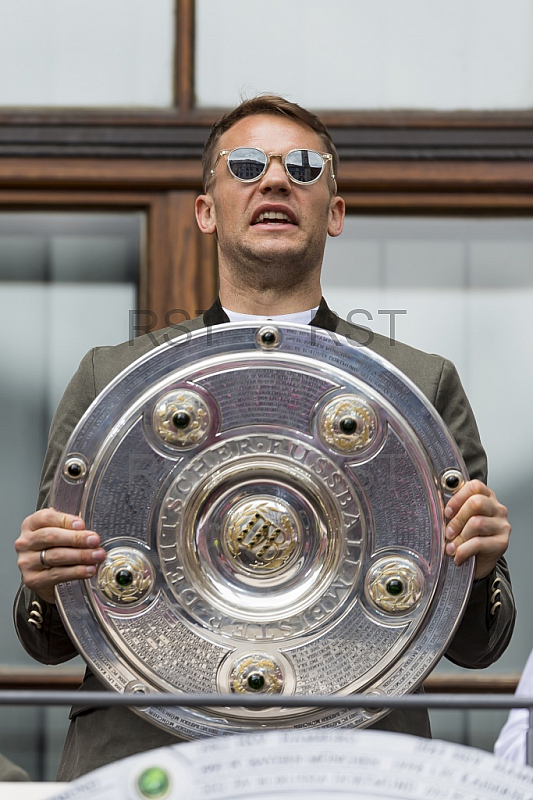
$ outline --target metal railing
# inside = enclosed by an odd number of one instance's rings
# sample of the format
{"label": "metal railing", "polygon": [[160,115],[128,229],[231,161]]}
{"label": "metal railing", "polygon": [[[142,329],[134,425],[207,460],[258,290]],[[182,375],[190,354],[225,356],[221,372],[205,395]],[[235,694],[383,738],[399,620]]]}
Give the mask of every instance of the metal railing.
{"label": "metal railing", "polygon": [[[373,708],[406,709],[410,708],[457,709],[505,709],[524,708],[529,710],[529,729],[526,736],[526,764],[533,766],[533,697],[504,696],[500,694],[466,694],[440,693],[431,695],[415,694],[398,696],[350,695],[340,697],[335,695],[314,695],[268,696],[268,707],[300,708],[305,707],[334,708]],[[108,706],[147,707],[147,696],[151,707],[164,706],[225,708],[232,707],[265,708],[265,697],[239,694],[181,694],[151,693],[121,694],[105,691],[93,692],[48,690],[42,691],[15,689],[7,690],[0,690],[0,705],[37,706],[59,706],[82,705],[99,707]]]}

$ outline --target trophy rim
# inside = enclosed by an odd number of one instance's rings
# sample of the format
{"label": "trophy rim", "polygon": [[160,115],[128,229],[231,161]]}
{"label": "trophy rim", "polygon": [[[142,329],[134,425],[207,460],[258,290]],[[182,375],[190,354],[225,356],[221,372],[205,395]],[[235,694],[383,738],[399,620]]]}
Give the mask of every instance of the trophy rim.
{"label": "trophy rim", "polygon": [[[284,351],[283,348],[289,340],[294,348],[293,341],[313,337],[315,343],[319,342],[324,348],[331,341],[330,334],[319,329],[312,329],[304,325],[271,323],[270,327],[279,332],[280,343],[278,349],[271,350],[267,353],[257,349],[256,337],[264,326],[255,322],[241,324],[237,323],[228,323],[221,325],[217,325],[215,329],[208,329],[202,328],[180,336],[155,348],[139,358],[114,378],[84,413],[70,437],[58,466],[52,489],[51,500],[54,507],[58,501],[61,506],[65,496],[75,505],[64,509],[72,513],[80,513],[84,515],[87,511],[87,498],[79,488],[81,484],[71,481],[65,490],[65,480],[64,465],[69,458],[81,456],[86,462],[91,473],[96,460],[97,464],[96,473],[100,467],[97,457],[93,461],[90,452],[79,446],[80,442],[80,431],[84,431],[93,418],[96,411],[101,419],[101,409],[110,406],[113,410],[115,417],[110,416],[105,424],[106,435],[102,434],[104,440],[111,438],[113,430],[117,428],[115,401],[115,396],[123,389],[125,384],[129,385],[128,392],[134,397],[133,402],[126,406],[126,412],[121,413],[119,418],[123,420],[125,416],[129,418],[138,412],[139,408],[146,406],[146,394],[152,398],[169,386],[169,375],[171,378],[170,383],[183,382],[183,378],[176,378],[177,374],[188,376],[186,382],[191,383],[191,366],[186,364],[183,356],[178,369],[171,370],[168,365],[161,367],[160,362],[169,361],[169,355],[188,349],[194,349],[195,344],[200,344],[209,338],[211,343],[215,340],[219,341],[219,351],[205,357],[201,363],[203,371],[208,374],[214,363],[219,367],[236,355],[239,350],[227,352],[228,336],[234,347],[238,347],[234,340],[239,334],[247,337],[245,343],[239,346],[245,347],[244,353],[251,354],[242,369],[249,367],[249,363],[255,361],[266,366],[282,362],[285,366],[291,359],[301,366],[307,357],[290,350]],[[379,395],[378,414],[385,413],[384,406],[388,415],[392,414],[389,407],[393,408],[395,414],[400,414],[402,420],[412,432],[412,440],[409,446],[419,447],[429,463],[431,469],[440,476],[444,470],[438,468],[434,469],[434,462],[443,459],[441,452],[436,459],[435,454],[420,437],[416,429],[421,424],[417,416],[418,411],[423,410],[425,430],[438,431],[437,443],[442,449],[444,445],[448,456],[446,461],[447,467],[455,470],[462,475],[462,480],[468,480],[467,472],[461,455],[451,435],[447,430],[440,416],[436,410],[414,383],[397,368],[383,357],[360,345],[355,345],[347,338],[339,334],[335,334],[335,339],[339,342],[343,357],[353,363],[353,357],[356,352],[359,362],[364,361],[367,369],[374,368],[379,378],[387,384],[393,379],[399,387],[403,387],[409,400],[414,400],[416,408],[402,408],[400,412],[388,396],[383,397],[373,385],[368,386],[359,376],[350,374],[351,384],[361,382],[365,385],[366,394],[372,399]],[[71,582],[56,587],[56,596],[57,606],[69,635],[76,645],[80,653],[100,680],[109,688],[116,691],[138,691],[141,686],[149,696],[150,691],[167,690],[180,694],[180,690],[159,675],[153,687],[143,676],[136,673],[137,659],[130,653],[116,646],[113,635],[106,631],[100,631],[96,632],[104,638],[105,642],[99,641],[100,656],[96,656],[89,643],[85,642],[80,634],[81,627],[88,624],[86,617],[80,622],[79,616],[75,611],[80,605],[87,604],[87,592],[81,587],[89,582],[79,584]],[[264,713],[258,715],[254,712],[255,722],[251,716],[234,717],[221,714],[214,702],[213,707],[188,711],[182,710],[180,717],[170,720],[163,709],[134,709],[143,716],[148,715],[149,720],[159,726],[186,738],[193,738],[199,735],[214,735],[221,732],[251,732],[257,729],[257,725],[269,724],[275,727],[304,727],[308,725],[324,726],[340,724],[349,727],[353,722],[354,714],[349,713],[343,714],[327,715],[319,710],[302,709],[300,713],[292,708],[288,714],[277,715],[274,723],[266,705]],[[472,560],[461,568],[455,568],[447,559],[442,559],[443,563],[440,567],[436,580],[431,572],[433,583],[431,596],[428,602],[428,609],[438,605],[438,594],[447,581],[460,591],[462,598],[460,604],[455,599],[454,614],[454,621],[452,625],[448,624],[445,640],[438,646],[433,645],[431,661],[421,659],[407,689],[399,688],[399,693],[415,691],[435,665],[453,637],[459,625],[467,603],[472,582],[474,565]],[[253,646],[245,645],[238,641],[227,641],[227,653],[221,660],[220,672],[226,682],[232,680],[229,676],[233,675],[243,659],[246,660],[246,651],[250,652],[257,657],[255,663],[264,663],[266,659],[261,660],[261,653],[262,649],[259,644]],[[272,663],[268,668],[273,677],[274,683],[276,673],[282,675],[283,690],[292,693],[298,693],[298,681],[296,675],[298,671],[291,662],[287,667],[287,654],[281,645],[271,659]],[[395,663],[376,666],[375,670],[379,675],[379,684],[375,686],[366,684],[364,689],[371,692],[383,694],[385,703],[387,694],[392,692],[387,688],[383,688],[383,684],[394,686],[398,660],[401,661],[405,653],[416,656],[416,649],[410,649],[410,642],[404,646],[397,645],[400,652]],[[427,577],[424,571],[424,560],[418,564],[416,554],[409,554],[406,549],[397,548],[391,545],[391,555],[401,564],[402,557],[406,562],[407,573],[416,583],[417,569],[420,574],[419,582],[423,583]],[[150,384],[140,397],[135,386],[135,377],[146,373],[149,368],[155,365],[160,365],[160,370],[153,384]],[[388,712],[385,707],[381,712],[357,716],[356,726],[363,728],[374,723]],[[365,583],[366,601],[365,614],[390,614],[379,607],[376,612],[376,604],[382,600],[368,600],[369,589]],[[102,675],[102,669],[99,657],[105,661],[115,661],[113,672],[121,673],[120,680],[116,675],[110,680],[108,675]],[[223,606],[225,596],[220,591],[218,595],[209,595],[208,581],[202,590],[214,607],[218,603]],[[239,564],[239,579],[248,578],[249,583],[256,579],[256,575],[251,570],[250,566]],[[271,461],[265,469],[264,481],[268,482],[268,467],[274,470],[274,478],[278,475],[277,470],[281,471],[280,462]],[[345,373],[343,368],[329,364],[328,371],[340,381],[340,375]],[[212,570],[217,556],[221,554],[217,550],[209,559],[203,558],[202,567],[208,566]],[[99,602],[95,601],[93,592],[90,596],[90,603],[93,613],[92,619],[98,619],[99,612],[97,608]],[[199,552],[203,555],[204,551],[208,551],[208,538],[209,527],[206,525],[206,532]],[[343,620],[348,614],[351,607],[338,610],[338,616],[332,619],[337,624],[338,619]],[[435,503],[435,498],[442,497],[442,486],[438,485],[429,501]],[[294,548],[301,554],[303,546],[301,541],[294,545],[292,554],[286,557],[298,560],[294,554]],[[331,389],[331,397],[335,400],[336,395],[341,396],[345,387],[341,383],[341,389]],[[382,569],[377,555],[370,564],[374,571]],[[327,452],[327,448],[332,446],[326,443],[322,456],[339,457],[339,450],[334,454]],[[353,692],[345,687],[339,690],[332,691],[331,694],[349,694]],[[209,453],[209,447],[213,448],[213,443],[206,433],[205,451]],[[159,453],[165,454],[170,446],[165,442],[160,446]],[[202,568],[197,568],[195,577],[201,582],[203,578]],[[219,410],[214,403],[211,415],[218,420]],[[238,509],[246,509],[246,496],[236,502],[241,504]],[[223,497],[216,509],[209,512],[213,518],[216,511],[224,506]],[[172,485],[166,489],[162,502],[171,495]],[[224,639],[214,637],[214,641],[223,649]],[[382,548],[378,554],[381,559],[386,559],[388,555]],[[301,505],[298,509],[295,519],[301,515],[304,502],[300,499]],[[197,519],[197,511],[196,507],[189,513],[192,519]],[[208,394],[204,386],[200,385],[199,395],[201,405],[203,390]],[[283,563],[279,570],[288,572],[288,561]],[[421,615],[418,625],[427,624],[427,619]],[[259,490],[253,495],[254,501],[263,496]],[[194,625],[184,617],[186,625],[193,631]],[[281,603],[279,611],[287,612],[288,606]],[[127,537],[123,537],[124,541],[118,543],[127,549]],[[228,544],[225,551],[220,550],[228,562]],[[312,485],[312,479],[304,474],[304,479]],[[188,564],[188,571],[193,573],[196,568]],[[290,496],[292,503],[296,502],[288,489],[286,495]],[[366,506],[363,510],[367,517],[371,515]],[[280,501],[281,505],[287,500],[287,496],[283,496]],[[276,608],[268,612],[275,618]],[[269,577],[272,585],[272,576],[275,570],[271,570]],[[290,518],[290,509],[293,505],[289,504],[289,513],[284,514]],[[187,555],[188,560],[194,562],[194,557]],[[216,583],[211,576],[210,581],[216,587]],[[369,452],[372,457],[373,450],[371,444]],[[257,436],[262,435],[259,425]],[[226,612],[232,608],[231,604],[226,607]],[[105,460],[104,455],[100,454],[103,464]],[[308,357],[315,364],[316,358]],[[311,641],[315,632],[309,634]],[[232,658],[232,649],[237,655]],[[151,571],[148,564],[145,571]],[[321,405],[321,411],[325,405],[325,401]],[[274,480],[270,472],[270,482]],[[293,524],[292,528],[297,528],[298,524]],[[338,562],[340,557],[338,552],[336,556]],[[308,564],[313,562],[307,562],[307,568],[312,569]],[[455,576],[449,579],[450,572]],[[435,614],[429,618],[431,623]],[[216,690],[212,694],[216,699]],[[309,598],[304,598],[303,605]],[[100,613],[100,620],[105,619]],[[87,485],[92,486],[89,479]],[[338,521],[337,528],[342,525]],[[293,496],[298,496],[295,490]],[[231,531],[231,521],[228,524]],[[144,612],[144,607],[138,607]],[[295,440],[299,440],[295,433]],[[300,539],[304,538],[300,532]],[[161,577],[157,574],[157,581]],[[319,358],[317,363],[322,364]],[[233,493],[238,497],[238,492]],[[234,584],[229,585],[234,588]]]}

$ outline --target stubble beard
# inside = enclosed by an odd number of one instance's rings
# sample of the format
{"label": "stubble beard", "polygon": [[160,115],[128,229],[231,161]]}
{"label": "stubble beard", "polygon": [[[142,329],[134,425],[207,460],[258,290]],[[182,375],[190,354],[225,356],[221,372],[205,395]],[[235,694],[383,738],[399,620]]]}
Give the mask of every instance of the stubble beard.
{"label": "stubble beard", "polygon": [[255,248],[246,243],[237,244],[230,242],[220,249],[220,254],[236,285],[243,289],[251,289],[263,291],[273,288],[287,291],[303,284],[321,271],[325,242],[313,240],[305,246],[281,249]]}

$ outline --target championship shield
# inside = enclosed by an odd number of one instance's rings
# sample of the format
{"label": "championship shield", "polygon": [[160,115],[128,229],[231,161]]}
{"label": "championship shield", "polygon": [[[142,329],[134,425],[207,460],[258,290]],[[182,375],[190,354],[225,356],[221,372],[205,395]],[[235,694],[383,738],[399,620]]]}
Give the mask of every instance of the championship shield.
{"label": "championship shield", "polygon": [[[388,710],[365,708],[364,695],[396,695],[414,691],[439,659],[459,624],[471,586],[473,563],[457,568],[445,554],[445,504],[468,478],[460,453],[438,414],[413,383],[387,361],[344,337],[308,326],[247,323],[222,325],[189,333],[152,350],[121,373],[94,401],[74,430],[58,466],[52,492],[53,507],[79,516],[100,535],[108,556],[91,579],[57,586],[58,606],[70,636],[93,671],[112,691],[125,692],[152,692],[213,694],[212,707],[148,707],[138,711],[153,723],[188,738],[265,729],[370,725]],[[271,708],[268,695],[362,694],[360,709]],[[261,709],[216,707],[216,695],[222,693],[265,695]]]}

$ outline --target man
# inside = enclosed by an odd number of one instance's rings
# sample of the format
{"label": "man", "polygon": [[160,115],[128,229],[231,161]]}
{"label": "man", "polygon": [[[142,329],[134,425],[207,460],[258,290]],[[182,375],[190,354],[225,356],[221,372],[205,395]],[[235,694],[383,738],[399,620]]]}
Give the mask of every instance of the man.
{"label": "man", "polygon": [[[201,232],[217,236],[220,280],[220,297],[206,314],[188,324],[188,329],[257,317],[309,323],[365,342],[366,332],[335,317],[321,296],[320,275],[327,234],[337,237],[342,231],[345,207],[336,187],[337,154],[326,128],[315,116],[282,98],[262,96],[246,102],[215,125],[206,145],[204,159],[204,194],[197,198],[196,215]],[[486,474],[485,458],[473,416],[453,365],[443,359],[376,336],[370,347],[396,364],[422,389],[444,418],[465,458],[471,479],[449,502],[446,552],[459,566],[471,556],[476,556],[475,584],[465,618],[447,653],[458,664],[481,668],[495,661],[508,644],[514,621],[514,606],[505,562],[501,558],[507,547],[510,533],[507,512],[484,482]],[[24,584],[16,605],[17,628],[23,644],[33,656],[46,663],[60,663],[76,654],[54,606],[54,586],[61,582],[91,577],[105,556],[97,532],[85,531],[83,520],[45,507],[57,462],[70,433],[88,405],[116,374],[155,345],[151,336],[137,338],[134,345],[96,349],[86,356],[71,382],[55,416],[43,472],[38,511],[24,521],[16,547]],[[153,726],[126,709],[75,709],[58,778],[67,780],[110,761],[146,749],[176,742],[176,737]],[[376,727],[430,736],[427,713],[394,711],[378,723]],[[99,688],[96,678],[89,672],[82,688]],[[169,337],[169,330],[158,333],[160,343]]]}
{"label": "man", "polygon": [[[528,707],[512,709],[494,745],[494,753],[501,758],[505,758],[519,765],[529,764],[533,766],[528,759],[530,745],[528,741],[530,726],[530,711]],[[515,694],[517,698],[533,698],[533,649],[529,655],[518,684]]]}

